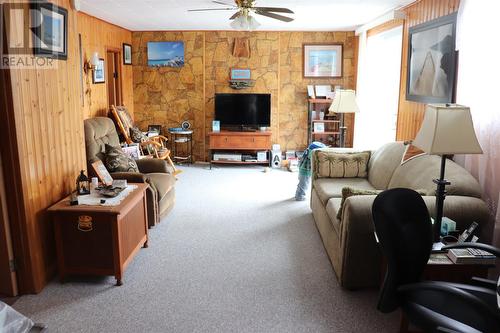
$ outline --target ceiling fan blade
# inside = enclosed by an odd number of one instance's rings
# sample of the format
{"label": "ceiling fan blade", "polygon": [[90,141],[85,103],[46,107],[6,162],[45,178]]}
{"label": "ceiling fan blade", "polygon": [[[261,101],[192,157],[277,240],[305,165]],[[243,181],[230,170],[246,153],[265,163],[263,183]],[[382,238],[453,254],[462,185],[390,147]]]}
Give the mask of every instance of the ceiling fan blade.
{"label": "ceiling fan blade", "polygon": [[219,11],[224,10],[222,11],[227,10],[235,10],[235,8],[208,8],[206,9],[194,9],[188,10],[189,12],[204,11]]}
{"label": "ceiling fan blade", "polygon": [[230,17],[229,20],[232,20],[240,16],[241,14],[241,12],[239,11],[237,12]]}
{"label": "ceiling fan blade", "polygon": [[258,10],[254,10],[256,14],[268,17],[282,21],[286,22],[290,22],[294,20],[295,19],[284,16],[268,12]]}
{"label": "ceiling fan blade", "polygon": [[214,3],[223,5],[237,7],[233,4],[227,3],[219,1],[213,0],[212,2]]}
{"label": "ceiling fan blade", "polygon": [[295,13],[291,10],[287,8],[271,7],[252,7],[256,10],[260,10],[264,11],[273,12],[288,13],[293,14]]}

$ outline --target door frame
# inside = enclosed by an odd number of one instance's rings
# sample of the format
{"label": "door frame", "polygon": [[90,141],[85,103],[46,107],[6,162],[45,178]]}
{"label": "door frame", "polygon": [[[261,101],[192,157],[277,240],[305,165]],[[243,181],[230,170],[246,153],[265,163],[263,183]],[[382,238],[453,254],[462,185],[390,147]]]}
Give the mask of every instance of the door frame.
{"label": "door frame", "polygon": [[[119,104],[123,104],[123,86],[122,75],[123,71],[122,64],[122,50],[119,48],[107,46],[106,49],[106,62],[109,69],[108,54],[110,52],[114,54],[114,62],[116,67],[117,75],[117,80],[119,95]],[[108,108],[110,107],[109,102],[109,88],[108,83],[106,86],[106,95],[108,103]],[[107,79],[110,80],[109,76]]]}

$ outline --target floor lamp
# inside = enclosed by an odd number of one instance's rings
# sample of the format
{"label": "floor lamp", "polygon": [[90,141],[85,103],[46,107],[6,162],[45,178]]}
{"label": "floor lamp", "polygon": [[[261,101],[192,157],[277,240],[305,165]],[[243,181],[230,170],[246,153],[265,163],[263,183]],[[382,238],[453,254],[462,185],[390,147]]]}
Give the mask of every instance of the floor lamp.
{"label": "floor lamp", "polygon": [[329,112],[341,114],[340,133],[340,147],[345,147],[345,137],[347,128],[344,124],[344,113],[355,113],[360,112],[356,100],[356,95],[354,90],[339,89],[335,91],[335,96],[330,107],[329,108]]}
{"label": "floor lamp", "polygon": [[441,156],[441,165],[439,178],[432,181],[437,184],[436,195],[436,212],[434,228],[434,237],[435,241],[439,241],[443,214],[443,210],[446,193],[446,186],[451,183],[445,179],[446,156],[450,155],[459,154],[482,154],[482,150],[478,142],[474,129],[471,115],[470,108],[454,104],[428,104],[421,128],[412,144],[421,149],[428,154]]}

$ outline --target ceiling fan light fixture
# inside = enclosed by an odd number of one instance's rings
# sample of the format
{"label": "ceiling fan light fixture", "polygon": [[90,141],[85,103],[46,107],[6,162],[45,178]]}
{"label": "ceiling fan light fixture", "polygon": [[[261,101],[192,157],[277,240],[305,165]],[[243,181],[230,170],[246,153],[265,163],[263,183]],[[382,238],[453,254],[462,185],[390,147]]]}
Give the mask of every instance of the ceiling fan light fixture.
{"label": "ceiling fan light fixture", "polygon": [[250,31],[255,30],[260,26],[260,24],[255,18],[250,15],[246,14],[248,15],[241,15],[234,19],[230,24],[231,27],[236,30],[246,30]]}

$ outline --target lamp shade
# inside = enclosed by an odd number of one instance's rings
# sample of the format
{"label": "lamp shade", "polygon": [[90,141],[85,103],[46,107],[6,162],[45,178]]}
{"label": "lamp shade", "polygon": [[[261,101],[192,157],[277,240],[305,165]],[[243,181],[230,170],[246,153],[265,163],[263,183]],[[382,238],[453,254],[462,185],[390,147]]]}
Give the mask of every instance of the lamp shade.
{"label": "lamp shade", "polygon": [[357,104],[356,99],[355,91],[353,90],[339,89],[335,91],[335,96],[331,105],[328,111],[335,113],[354,113],[359,112],[359,108]]}
{"label": "lamp shade", "polygon": [[92,66],[97,66],[99,63],[99,56],[98,52],[94,52],[91,58],[90,62]]}
{"label": "lamp shade", "polygon": [[476,137],[469,107],[453,104],[428,104],[426,111],[421,127],[413,143],[413,144],[429,154],[438,155],[467,154],[481,154],[482,150]]}

